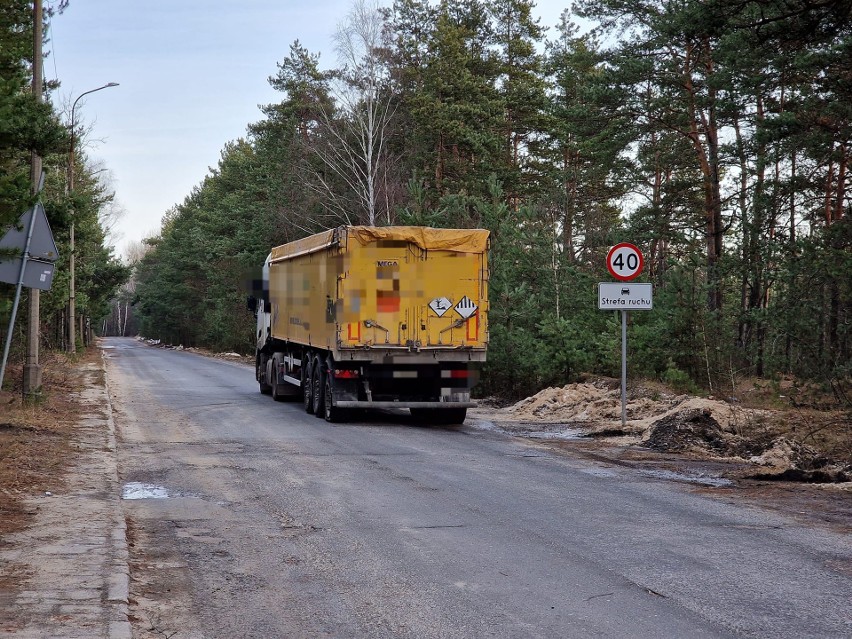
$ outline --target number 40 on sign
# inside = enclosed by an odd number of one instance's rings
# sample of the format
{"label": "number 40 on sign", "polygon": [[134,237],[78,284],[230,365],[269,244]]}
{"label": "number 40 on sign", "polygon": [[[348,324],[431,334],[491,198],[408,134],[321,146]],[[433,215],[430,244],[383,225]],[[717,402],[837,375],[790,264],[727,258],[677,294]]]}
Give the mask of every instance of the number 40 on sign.
{"label": "number 40 on sign", "polygon": [[643,269],[644,263],[643,257],[641,252],[635,245],[628,243],[621,243],[612,247],[608,253],[606,262],[608,270],[613,277],[621,281],[630,281],[639,276]]}

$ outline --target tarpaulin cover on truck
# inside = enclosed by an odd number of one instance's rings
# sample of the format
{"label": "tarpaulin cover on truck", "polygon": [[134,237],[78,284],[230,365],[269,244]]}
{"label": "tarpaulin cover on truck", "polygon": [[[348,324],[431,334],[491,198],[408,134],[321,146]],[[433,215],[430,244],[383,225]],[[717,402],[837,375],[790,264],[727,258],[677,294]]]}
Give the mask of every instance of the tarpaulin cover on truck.
{"label": "tarpaulin cover on truck", "polygon": [[333,244],[336,240],[336,230],[333,229],[320,233],[273,248],[271,252],[271,263],[320,250]]}
{"label": "tarpaulin cover on truck", "polygon": [[382,361],[402,357],[423,358],[431,363],[484,361],[488,340],[488,258],[489,231],[478,229],[443,229],[406,226],[384,227],[342,226],[273,248],[268,264],[270,337],[278,342],[327,351],[337,361]]}
{"label": "tarpaulin cover on truck", "polygon": [[444,229],[425,227],[403,226],[374,227],[370,226],[344,226],[298,240],[272,249],[271,263],[324,249],[348,237],[356,240],[363,246],[382,240],[402,241],[411,243],[424,250],[439,250],[462,253],[483,253],[487,248],[489,231],[481,229]]}
{"label": "tarpaulin cover on truck", "polygon": [[440,250],[469,253],[482,253],[487,249],[488,231],[480,229],[442,229],[426,227],[406,226],[374,227],[368,226],[356,226],[347,228],[349,235],[355,237],[363,246],[378,240],[389,240],[406,241],[414,244],[424,250]]}

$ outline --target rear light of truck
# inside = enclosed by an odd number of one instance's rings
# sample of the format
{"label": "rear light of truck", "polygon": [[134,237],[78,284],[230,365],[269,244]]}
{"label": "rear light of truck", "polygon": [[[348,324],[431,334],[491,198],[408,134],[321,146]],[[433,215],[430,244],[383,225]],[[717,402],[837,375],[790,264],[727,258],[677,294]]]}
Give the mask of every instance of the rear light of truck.
{"label": "rear light of truck", "polygon": [[442,378],[461,379],[465,379],[471,376],[470,370],[466,368],[464,369],[458,369],[442,370],[441,373]]}
{"label": "rear light of truck", "polygon": [[350,369],[334,369],[333,374],[334,379],[355,379],[359,378],[359,371]]}

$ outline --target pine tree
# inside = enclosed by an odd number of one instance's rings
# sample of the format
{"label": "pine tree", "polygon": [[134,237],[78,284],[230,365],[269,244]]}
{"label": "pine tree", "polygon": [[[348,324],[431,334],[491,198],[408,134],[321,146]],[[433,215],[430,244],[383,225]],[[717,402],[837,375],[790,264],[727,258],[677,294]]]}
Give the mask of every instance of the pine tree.
{"label": "pine tree", "polygon": [[[410,116],[415,128],[415,139],[421,140],[429,151],[418,171],[428,183],[432,201],[437,205],[444,196],[487,197],[487,179],[494,169],[500,146],[498,137],[503,115],[502,103],[494,87],[496,72],[494,62],[488,51],[489,25],[483,6],[476,0],[468,0],[460,3],[442,1],[429,48],[429,55],[423,74],[422,90],[410,99]],[[453,223],[464,226],[476,224],[476,215],[472,208],[462,203],[455,208],[459,215]]]}
{"label": "pine tree", "polygon": [[534,4],[533,0],[497,0],[487,5],[493,26],[492,40],[497,51],[497,90],[503,105],[505,121],[502,128],[503,166],[499,174],[511,206],[516,209],[522,201],[529,201],[529,195],[539,187],[540,177],[534,169],[541,151],[546,123],[547,98],[543,56],[538,52],[543,40],[544,30],[531,14]]}
{"label": "pine tree", "polygon": [[550,105],[547,155],[542,159],[550,179],[539,192],[539,202],[554,212],[555,224],[559,231],[561,247],[568,265],[579,261],[591,266],[599,257],[612,228],[618,224],[616,211],[613,204],[626,191],[624,151],[633,139],[632,123],[618,114],[618,105],[624,98],[604,84],[606,80],[602,57],[592,36],[577,36],[577,26],[564,18],[558,29],[558,38],[549,44],[547,66],[553,85]]}
{"label": "pine tree", "polygon": [[33,32],[31,3],[23,0],[9,0],[0,5],[0,229],[5,229],[17,220],[31,202],[32,187],[29,173],[30,153],[34,151],[43,157],[66,148],[67,135],[49,103],[35,101],[30,88]]}

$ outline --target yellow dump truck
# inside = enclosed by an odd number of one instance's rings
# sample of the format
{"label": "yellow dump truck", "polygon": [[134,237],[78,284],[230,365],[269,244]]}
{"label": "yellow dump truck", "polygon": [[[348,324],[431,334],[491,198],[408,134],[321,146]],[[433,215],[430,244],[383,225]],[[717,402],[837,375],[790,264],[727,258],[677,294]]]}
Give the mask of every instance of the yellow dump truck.
{"label": "yellow dump truck", "polygon": [[485,361],[488,332],[488,230],[444,229],[407,226],[381,227],[343,226],[274,248],[263,265],[262,294],[249,303],[257,317],[256,377],[261,391],[279,401],[288,397],[302,398],[305,410],[329,421],[344,421],[355,408],[408,408],[415,417],[431,423],[451,424],[463,422],[471,402],[471,388],[478,379],[479,365]]}

